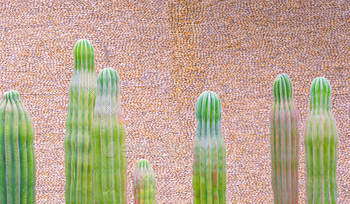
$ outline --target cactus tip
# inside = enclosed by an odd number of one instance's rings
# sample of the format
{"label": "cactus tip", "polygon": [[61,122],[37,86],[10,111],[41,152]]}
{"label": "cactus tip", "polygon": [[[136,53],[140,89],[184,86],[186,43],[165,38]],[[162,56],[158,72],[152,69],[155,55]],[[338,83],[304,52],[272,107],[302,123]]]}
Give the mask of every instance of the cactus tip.
{"label": "cactus tip", "polygon": [[324,91],[328,91],[324,93],[331,93],[331,87],[330,83],[326,78],[322,77],[318,77],[314,79],[311,85],[310,94],[315,94],[316,92],[320,92],[321,90]]}
{"label": "cactus tip", "polygon": [[149,163],[148,160],[144,159],[140,159],[137,164],[137,169],[140,169],[141,167],[148,168],[149,167]]}
{"label": "cactus tip", "polygon": [[293,87],[290,79],[288,75],[284,73],[283,74],[279,74],[276,78],[274,82],[273,88],[274,102],[277,103],[282,103],[286,101],[290,102],[292,101]]}
{"label": "cactus tip", "polygon": [[196,107],[196,115],[197,119],[201,119],[205,120],[205,121],[209,119],[211,122],[214,118],[216,122],[220,120],[221,118],[221,101],[219,97],[215,92],[209,91],[205,91],[198,97]]}
{"label": "cactus tip", "polygon": [[[76,68],[81,68],[86,69],[84,68],[92,69],[93,71],[94,67],[93,65],[94,63],[94,50],[92,45],[90,41],[85,39],[81,39],[76,42],[76,43],[73,50]],[[93,66],[86,66],[87,64],[91,64]],[[83,65],[85,66],[80,66]]]}
{"label": "cactus tip", "polygon": [[20,100],[20,97],[17,91],[13,90],[12,90],[5,92],[3,95],[4,99],[9,100]]}
{"label": "cactus tip", "polygon": [[97,77],[97,81],[100,83],[102,83],[104,79],[105,80],[109,81],[112,80],[113,82],[114,83],[119,84],[120,78],[119,80],[119,76],[116,70],[112,68],[105,68],[103,69],[102,69],[99,73]]}
{"label": "cactus tip", "polygon": [[312,109],[316,109],[323,108],[330,109],[331,105],[331,95],[332,91],[330,83],[326,78],[322,77],[318,77],[313,80],[313,81],[310,88],[310,108]]}
{"label": "cactus tip", "polygon": [[74,49],[77,49],[79,47],[88,46],[92,46],[92,44],[89,40],[85,39],[79,39],[75,44]]}

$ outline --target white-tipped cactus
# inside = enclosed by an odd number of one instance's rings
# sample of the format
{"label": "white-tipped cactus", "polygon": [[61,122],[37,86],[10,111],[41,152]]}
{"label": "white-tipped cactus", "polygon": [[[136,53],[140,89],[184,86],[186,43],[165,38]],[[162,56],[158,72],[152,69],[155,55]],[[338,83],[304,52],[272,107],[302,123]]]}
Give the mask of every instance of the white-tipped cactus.
{"label": "white-tipped cactus", "polygon": [[141,204],[145,203],[150,204],[156,204],[156,182],[154,173],[152,168],[147,160],[143,159],[141,159],[137,164],[134,172],[133,183],[134,203],[137,204]]}
{"label": "white-tipped cactus", "polygon": [[94,59],[94,51],[91,43],[87,40],[80,40],[75,44],[74,51],[74,70],[69,89],[69,94],[68,111],[66,119],[65,151],[65,163],[66,185],[66,193],[65,195],[66,203],[73,204],[83,203],[82,204],[94,203],[93,198],[92,169],[92,155],[90,152],[92,148],[92,145],[90,137],[93,119],[93,109],[95,105],[95,91],[96,83]]}
{"label": "white-tipped cactus", "polygon": [[331,86],[327,78],[319,77],[312,82],[310,92],[310,108],[308,117],[306,122],[305,133],[305,147],[306,169],[307,176],[306,181],[306,189],[307,203],[318,204],[330,203],[335,204],[337,200],[337,186],[336,175],[337,149],[338,137],[336,124],[331,112]]}
{"label": "white-tipped cactus", "polygon": [[286,74],[282,74],[278,75],[274,83],[273,90],[274,101],[270,115],[270,141],[271,153],[272,175],[272,182],[274,197],[274,204],[298,204],[298,172],[299,148],[298,114],[293,101],[293,89],[292,84],[289,78]]}
{"label": "white-tipped cactus", "polygon": [[219,96],[213,92],[203,92],[199,97],[197,101],[196,108],[197,128],[195,140],[194,151],[193,178],[194,204],[204,204],[215,203],[222,204],[226,203],[226,147],[221,132],[221,102]]}
{"label": "white-tipped cactus", "polygon": [[120,108],[120,93],[119,78],[118,73],[113,69],[107,68],[100,71],[97,78],[97,90],[96,103],[94,115],[93,130],[92,136],[94,152],[94,187],[96,202],[100,204],[112,204],[116,203],[121,204],[127,203],[127,159],[124,150],[126,142],[124,126],[121,121]]}
{"label": "white-tipped cactus", "polygon": [[35,204],[35,193],[36,175],[35,156],[33,144],[34,140],[34,129],[33,124],[28,113],[22,104],[19,94],[15,91],[10,91],[5,93],[0,105],[0,204]]}

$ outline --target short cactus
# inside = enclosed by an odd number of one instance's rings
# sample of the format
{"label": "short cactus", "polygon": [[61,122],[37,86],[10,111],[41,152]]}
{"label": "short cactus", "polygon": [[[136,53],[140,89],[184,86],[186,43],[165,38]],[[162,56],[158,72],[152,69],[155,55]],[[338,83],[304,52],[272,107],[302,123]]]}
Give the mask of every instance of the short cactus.
{"label": "short cactus", "polygon": [[271,149],[272,179],[272,184],[274,196],[274,204],[298,204],[298,172],[299,150],[298,114],[293,101],[293,89],[291,81],[286,74],[279,74],[274,82],[273,91],[274,100],[270,115],[270,145]]}
{"label": "short cactus", "polygon": [[134,203],[136,204],[140,204],[144,203],[155,204],[156,202],[156,182],[154,173],[152,168],[147,160],[143,159],[139,160],[136,166],[133,177],[133,183]]}
{"label": "short cactus", "polygon": [[74,70],[69,89],[69,94],[68,111],[66,119],[65,152],[65,163],[66,185],[66,193],[65,195],[66,203],[75,204],[80,203],[84,204],[91,203],[96,203],[93,201],[92,164],[92,154],[90,153],[92,146],[90,135],[93,119],[93,109],[95,105],[95,93],[96,81],[94,59],[94,52],[92,44],[87,40],[80,40],[75,44],[74,51]]}
{"label": "short cactus", "polygon": [[337,199],[336,162],[337,164],[337,149],[338,137],[336,124],[331,112],[331,86],[329,82],[326,78],[320,77],[313,80],[310,90],[310,109],[305,128],[305,148],[306,170],[306,189],[307,203],[311,204],[336,203]]}
{"label": "short cactus", "polygon": [[34,127],[29,115],[22,103],[18,93],[15,91],[10,91],[5,93],[0,105],[0,175],[0,203],[5,204],[11,204],[15,203],[22,204],[35,204],[35,193],[36,175],[35,156],[33,144],[34,140]]}
{"label": "short cactus", "polygon": [[197,101],[196,108],[197,128],[195,140],[194,151],[193,178],[194,204],[202,204],[217,203],[221,204],[226,203],[226,147],[221,132],[221,101],[217,94],[213,92],[203,92],[199,97]]}
{"label": "short cactus", "polygon": [[94,146],[94,183],[95,199],[97,203],[111,204],[114,203],[122,204],[127,203],[127,159],[125,153],[125,143],[126,145],[125,131],[121,121],[120,108],[120,93],[119,78],[118,73],[113,69],[107,68],[100,71],[97,78],[97,92],[93,126],[92,138]]}

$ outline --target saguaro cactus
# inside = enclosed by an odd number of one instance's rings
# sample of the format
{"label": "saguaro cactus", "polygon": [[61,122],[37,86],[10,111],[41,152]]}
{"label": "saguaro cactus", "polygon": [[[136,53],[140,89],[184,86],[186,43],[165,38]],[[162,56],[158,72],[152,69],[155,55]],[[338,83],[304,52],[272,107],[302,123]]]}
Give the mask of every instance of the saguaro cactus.
{"label": "saguaro cactus", "polygon": [[197,128],[195,140],[194,151],[193,176],[194,204],[226,203],[226,147],[221,132],[221,101],[217,94],[213,92],[203,92],[199,97],[197,101],[196,108]]}
{"label": "saguaro cactus", "polygon": [[103,203],[107,204],[116,203],[127,203],[127,196],[126,192],[127,184],[127,159],[124,151],[126,141],[124,128],[121,121],[120,108],[119,76],[115,70],[110,68],[105,68],[99,74],[97,80],[97,90],[96,103],[94,115],[93,131],[94,155],[94,187],[97,203]]}
{"label": "saguaro cactus", "polygon": [[87,40],[80,40],[75,44],[74,51],[74,70],[69,89],[69,94],[68,111],[66,119],[65,152],[66,195],[66,203],[77,204],[94,203],[93,199],[92,168],[93,167],[92,162],[93,157],[90,153],[92,146],[90,137],[90,133],[92,129],[93,115],[93,109],[95,105],[95,91],[96,83],[94,57],[94,52],[92,44]]}
{"label": "saguaro cactus", "polygon": [[272,182],[274,197],[274,204],[298,204],[298,172],[299,148],[298,114],[293,101],[293,89],[291,81],[286,74],[279,74],[274,82],[273,91],[274,100],[270,115],[270,143],[271,153],[272,175]]}
{"label": "saguaro cactus", "polygon": [[136,168],[134,172],[133,182],[134,202],[136,204],[144,204],[142,203],[155,204],[156,202],[156,182],[154,173],[152,168],[147,160],[143,159],[142,159],[138,161]]}
{"label": "saguaro cactus", "polygon": [[0,105],[0,203],[5,204],[35,204],[35,191],[36,175],[35,156],[33,144],[34,138],[34,131],[33,124],[28,113],[22,103],[18,93],[15,91],[10,91],[5,93]]}
{"label": "saguaro cactus", "polygon": [[331,112],[331,87],[329,82],[326,78],[318,77],[312,82],[310,92],[310,109],[305,128],[305,152],[307,176],[306,183],[307,203],[321,204],[326,203],[336,203],[337,199],[336,163],[337,161],[337,144],[338,140],[336,124]]}

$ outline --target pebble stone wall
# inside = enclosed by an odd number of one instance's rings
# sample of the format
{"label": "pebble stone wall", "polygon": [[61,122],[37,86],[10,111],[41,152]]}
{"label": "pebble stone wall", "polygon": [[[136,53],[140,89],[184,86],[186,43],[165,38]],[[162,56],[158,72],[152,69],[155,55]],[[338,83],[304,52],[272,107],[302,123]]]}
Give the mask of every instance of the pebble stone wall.
{"label": "pebble stone wall", "polygon": [[78,39],[84,38],[90,40],[95,48],[96,74],[103,68],[111,67],[117,70],[121,79],[121,105],[127,134],[128,156],[128,203],[133,203],[131,176],[137,161],[142,158],[148,159],[153,167],[157,181],[157,203],[164,204],[192,203],[192,150],[196,126],[195,105],[197,98],[203,91],[210,90],[216,92],[222,100],[222,130],[227,148],[227,203],[273,203],[271,180],[269,129],[269,111],[272,104],[272,87],[275,76],[284,72],[290,76],[294,87],[294,99],[299,111],[300,121],[300,138],[299,189],[300,203],[305,203],[305,188],[304,125],[308,112],[309,88],[313,79],[320,76],[326,77],[333,87],[332,110],[337,123],[339,135],[337,172],[338,188],[338,203],[350,203],[350,159],[349,154],[350,134],[350,64],[350,4],[346,1],[321,0],[317,1],[273,0],[269,1],[181,0],[122,0],[118,1],[46,0],[39,1],[3,0],[0,4],[0,95],[9,90],[17,90],[32,118],[35,128],[35,147],[37,174],[36,196],[38,204],[65,203],[64,142],[69,83],[73,72],[73,46]]}

